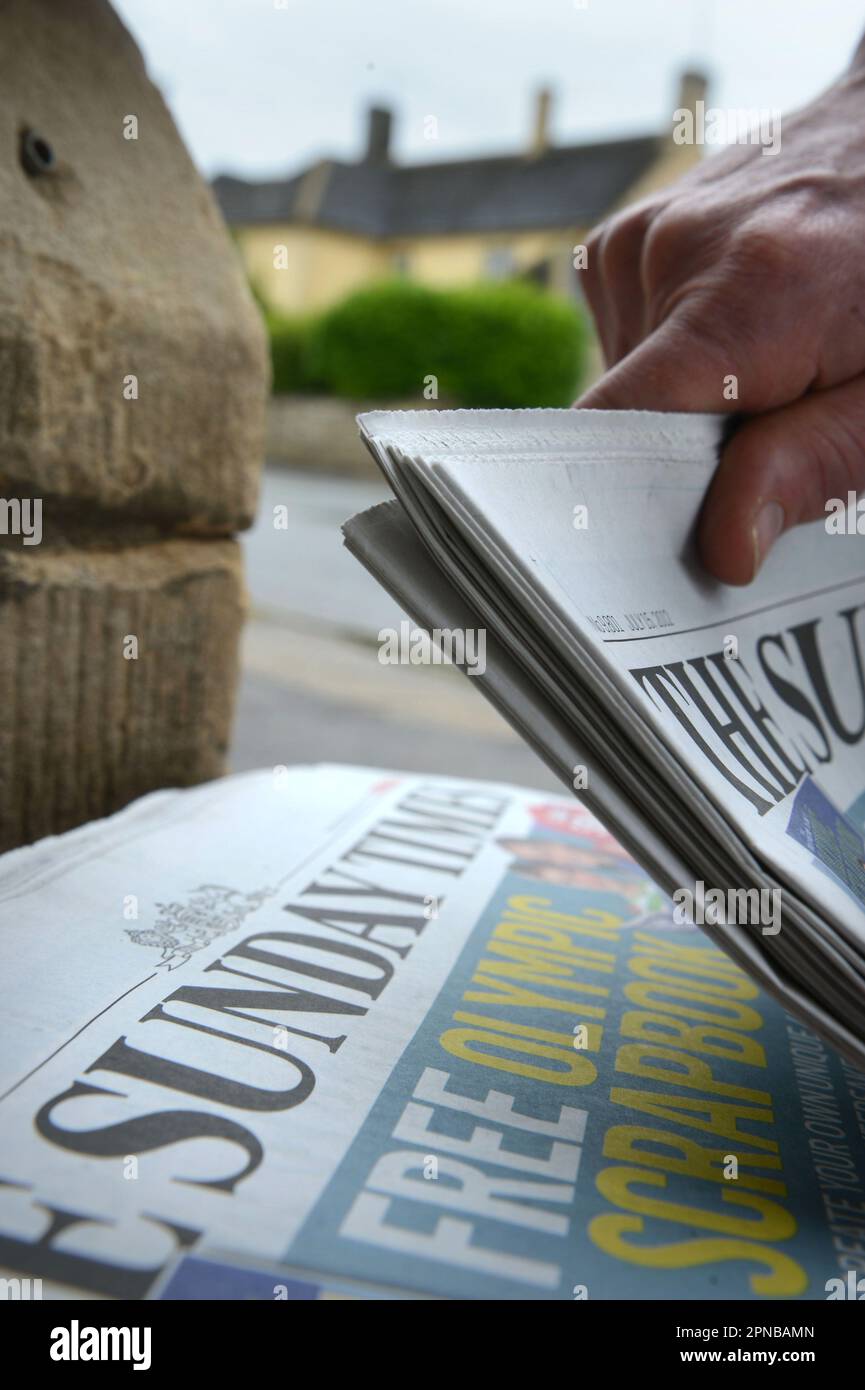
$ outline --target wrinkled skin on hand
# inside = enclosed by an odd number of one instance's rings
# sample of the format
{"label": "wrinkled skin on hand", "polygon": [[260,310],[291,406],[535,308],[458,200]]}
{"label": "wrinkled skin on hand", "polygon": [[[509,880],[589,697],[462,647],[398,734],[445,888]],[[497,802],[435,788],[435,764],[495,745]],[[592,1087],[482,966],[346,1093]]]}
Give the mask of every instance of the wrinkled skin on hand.
{"label": "wrinkled skin on hand", "polygon": [[[865,40],[849,72],[812,105],[782,121],[780,152],[764,155],[759,144],[737,145],[708,157],[679,182],[603,223],[589,240],[584,283],[609,369],[578,403],[580,407],[745,412],[745,418],[728,443],[703,507],[698,538],[704,563],[712,575],[729,584],[748,584],[782,530],[825,515],[825,502],[865,486]],[[724,381],[736,376],[739,399],[724,400]]]}

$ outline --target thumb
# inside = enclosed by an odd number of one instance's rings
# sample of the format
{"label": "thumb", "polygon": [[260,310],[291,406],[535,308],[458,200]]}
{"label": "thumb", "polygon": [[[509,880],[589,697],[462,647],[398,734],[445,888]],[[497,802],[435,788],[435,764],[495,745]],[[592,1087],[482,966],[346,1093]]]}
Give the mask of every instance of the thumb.
{"label": "thumb", "polygon": [[727,445],[708,492],[699,524],[699,546],[704,563],[712,575],[728,584],[747,584],[753,579],[780,533],[798,524],[825,517],[828,498],[846,499],[848,491],[865,487],[865,378],[860,377],[842,386],[813,393],[783,407],[749,419],[740,426]]}

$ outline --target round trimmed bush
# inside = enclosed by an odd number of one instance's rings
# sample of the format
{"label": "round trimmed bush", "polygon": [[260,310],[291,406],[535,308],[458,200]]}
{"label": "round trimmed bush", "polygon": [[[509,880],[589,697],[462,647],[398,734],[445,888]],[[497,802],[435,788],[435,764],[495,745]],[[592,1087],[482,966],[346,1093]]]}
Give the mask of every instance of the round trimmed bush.
{"label": "round trimmed bush", "polygon": [[574,306],[528,285],[518,283],[468,289],[450,294],[449,366],[445,374],[453,395],[466,405],[485,407],[569,406],[576,394],[584,369],[586,338],[584,322]]}
{"label": "round trimmed bush", "polygon": [[426,378],[436,376],[440,398],[476,407],[567,406],[577,391],[584,364],[586,337],[584,322],[575,307],[526,284],[493,285],[453,291],[438,291],[396,280],[357,291],[328,312],[312,327],[306,352],[320,379],[333,392],[357,399],[388,399],[422,397]]}

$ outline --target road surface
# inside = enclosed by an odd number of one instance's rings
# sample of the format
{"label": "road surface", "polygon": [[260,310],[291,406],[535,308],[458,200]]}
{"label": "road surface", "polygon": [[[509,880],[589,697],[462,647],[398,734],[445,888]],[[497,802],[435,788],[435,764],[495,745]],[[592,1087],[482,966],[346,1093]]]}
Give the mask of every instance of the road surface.
{"label": "road surface", "polygon": [[411,771],[425,771],[486,778],[551,789],[559,786],[546,768],[457,670],[442,666],[382,665],[378,659],[378,633],[382,627],[396,627],[405,616],[342,546],[339,526],[349,515],[388,496],[385,488],[374,483],[270,469],[264,475],[259,520],[244,539],[251,610],[243,642],[243,670],[231,757],[233,771],[305,762],[334,761]]}

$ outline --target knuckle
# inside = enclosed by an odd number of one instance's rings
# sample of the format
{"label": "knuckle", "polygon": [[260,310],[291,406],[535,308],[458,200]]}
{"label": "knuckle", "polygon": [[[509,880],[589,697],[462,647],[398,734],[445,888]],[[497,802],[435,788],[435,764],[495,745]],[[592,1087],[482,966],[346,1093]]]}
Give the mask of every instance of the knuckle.
{"label": "knuckle", "polygon": [[809,442],[812,466],[809,471],[810,493],[808,500],[810,514],[817,515],[823,512],[827,498],[831,496],[845,496],[848,490],[856,491],[862,483],[862,438],[856,422],[846,417],[844,411],[813,412]]}
{"label": "knuckle", "polygon": [[727,256],[731,271],[749,281],[753,279],[788,282],[799,277],[814,254],[814,249],[808,245],[809,238],[805,237],[800,229],[790,227],[785,219],[766,218],[759,221],[747,222],[731,234],[727,246]]}
{"label": "knuckle", "polygon": [[690,261],[705,239],[705,220],[699,212],[682,204],[676,203],[663,211],[652,221],[646,232],[643,248],[643,262],[647,280],[656,282],[666,277],[674,266],[680,263],[686,254]]}
{"label": "knuckle", "polygon": [[644,237],[653,217],[652,204],[647,200],[611,216],[596,225],[585,238],[587,253],[587,278],[590,282],[614,284],[620,271],[633,263],[639,264]]}
{"label": "knuckle", "polygon": [[605,230],[600,249],[604,272],[612,278],[625,263],[639,262],[647,230],[650,224],[650,213],[646,207],[639,205],[615,215],[605,223]]}

